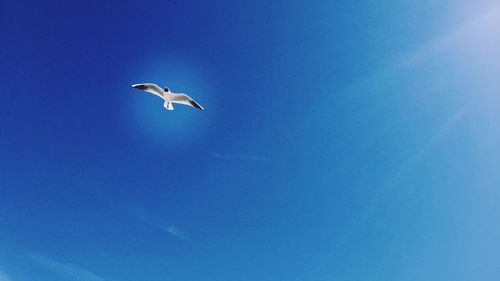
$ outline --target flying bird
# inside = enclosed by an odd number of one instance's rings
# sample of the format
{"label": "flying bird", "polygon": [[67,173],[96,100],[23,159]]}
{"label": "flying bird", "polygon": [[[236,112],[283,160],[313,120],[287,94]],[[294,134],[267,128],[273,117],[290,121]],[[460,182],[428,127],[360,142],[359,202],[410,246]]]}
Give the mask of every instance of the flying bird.
{"label": "flying bird", "polygon": [[174,110],[173,103],[183,104],[194,107],[201,110],[204,110],[204,108],[191,98],[187,95],[183,93],[177,93],[171,92],[169,88],[166,87],[162,88],[156,84],[150,83],[142,83],[138,84],[133,84],[132,87],[161,97],[164,101],[164,107],[168,110]]}

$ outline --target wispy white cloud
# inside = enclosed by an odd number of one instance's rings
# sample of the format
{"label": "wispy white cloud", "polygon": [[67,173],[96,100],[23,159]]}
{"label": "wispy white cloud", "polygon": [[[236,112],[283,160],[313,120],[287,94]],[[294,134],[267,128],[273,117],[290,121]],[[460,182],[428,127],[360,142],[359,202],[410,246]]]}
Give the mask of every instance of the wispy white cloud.
{"label": "wispy white cloud", "polygon": [[167,225],[169,226],[160,226],[160,228],[174,237],[184,241],[188,241],[190,240],[186,233],[182,231],[176,227],[172,225]]}
{"label": "wispy white cloud", "polygon": [[187,242],[191,240],[186,232],[171,224],[166,223],[161,219],[152,215],[141,209],[137,208],[129,208],[129,212],[136,217],[145,223],[149,225],[159,229],[165,232],[175,238]]}
{"label": "wispy white cloud", "polygon": [[4,272],[0,270],[0,281],[12,281],[12,279]]}
{"label": "wispy white cloud", "polygon": [[212,157],[220,159],[238,160],[242,160],[261,161],[269,161],[271,160],[267,157],[257,155],[245,154],[223,154],[211,151],[210,153]]}
{"label": "wispy white cloud", "polygon": [[[31,254],[30,259],[35,263],[46,268],[51,271],[66,278],[73,280],[82,281],[105,281],[105,279],[91,272],[81,268],[64,263],[60,262],[48,257],[42,255],[36,254]],[[5,281],[1,279],[0,279],[0,281]]]}

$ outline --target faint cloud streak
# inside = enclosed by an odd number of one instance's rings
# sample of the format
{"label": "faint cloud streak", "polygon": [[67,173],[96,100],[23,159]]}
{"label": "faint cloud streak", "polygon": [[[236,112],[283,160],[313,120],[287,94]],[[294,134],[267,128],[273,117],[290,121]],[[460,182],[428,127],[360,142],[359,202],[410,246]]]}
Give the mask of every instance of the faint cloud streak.
{"label": "faint cloud streak", "polygon": [[[84,269],[69,265],[55,260],[48,257],[37,254],[31,254],[30,257],[32,261],[39,265],[44,267],[57,274],[69,279],[81,281],[105,281],[105,279],[99,276],[98,276],[91,272]],[[0,279],[0,281],[5,281],[1,279]]]}
{"label": "faint cloud streak", "polygon": [[170,224],[165,223],[162,219],[153,216],[149,214],[145,211],[141,209],[137,208],[129,208],[129,212],[134,216],[143,222],[149,225],[159,229],[165,232],[175,238],[183,241],[187,242],[191,241],[187,233],[175,226]]}
{"label": "faint cloud streak", "polygon": [[184,232],[180,230],[176,227],[172,225],[167,225],[169,226],[160,226],[161,229],[178,239],[185,241],[190,241],[189,238]]}

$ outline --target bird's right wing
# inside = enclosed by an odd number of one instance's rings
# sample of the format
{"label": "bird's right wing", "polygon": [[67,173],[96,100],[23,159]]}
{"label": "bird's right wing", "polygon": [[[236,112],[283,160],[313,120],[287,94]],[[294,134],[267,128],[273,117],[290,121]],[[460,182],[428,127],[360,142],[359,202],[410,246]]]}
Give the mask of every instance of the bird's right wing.
{"label": "bird's right wing", "polygon": [[164,97],[163,95],[164,91],[162,88],[155,84],[151,83],[141,83],[139,84],[133,84],[132,87],[158,96],[162,98]]}
{"label": "bird's right wing", "polygon": [[174,94],[172,100],[173,103],[177,103],[186,105],[194,107],[201,110],[204,110],[204,108],[190,97],[188,95],[181,93],[177,94]]}

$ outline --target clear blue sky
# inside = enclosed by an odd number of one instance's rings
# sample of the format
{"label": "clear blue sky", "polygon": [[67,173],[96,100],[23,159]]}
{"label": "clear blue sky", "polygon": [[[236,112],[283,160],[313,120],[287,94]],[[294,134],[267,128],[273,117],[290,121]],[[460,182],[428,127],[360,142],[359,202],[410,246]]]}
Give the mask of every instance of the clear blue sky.
{"label": "clear blue sky", "polygon": [[[116,281],[149,280],[217,281],[446,280],[500,280],[500,28],[500,6],[497,1],[228,1],[1,1],[0,10],[0,281]],[[177,105],[174,112],[165,111],[161,99],[130,88],[132,83],[153,82],[193,96],[207,111]]]}

